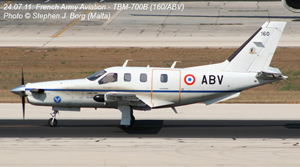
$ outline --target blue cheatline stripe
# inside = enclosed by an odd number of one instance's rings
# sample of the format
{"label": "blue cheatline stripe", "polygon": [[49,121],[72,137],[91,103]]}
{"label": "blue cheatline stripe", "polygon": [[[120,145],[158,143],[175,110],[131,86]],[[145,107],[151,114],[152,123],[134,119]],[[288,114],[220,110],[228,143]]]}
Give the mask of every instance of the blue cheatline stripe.
{"label": "blue cheatline stripe", "polygon": [[[112,90],[94,89],[43,89],[46,91],[68,91],[81,92],[79,91],[86,92],[138,92],[147,93],[151,93],[151,90]],[[229,91],[223,90],[181,90],[180,92],[183,93],[237,93],[242,91],[236,90]],[[179,93],[179,91],[180,90],[153,90],[153,92],[158,93]],[[32,88],[26,88],[27,92],[28,91],[32,90]]]}

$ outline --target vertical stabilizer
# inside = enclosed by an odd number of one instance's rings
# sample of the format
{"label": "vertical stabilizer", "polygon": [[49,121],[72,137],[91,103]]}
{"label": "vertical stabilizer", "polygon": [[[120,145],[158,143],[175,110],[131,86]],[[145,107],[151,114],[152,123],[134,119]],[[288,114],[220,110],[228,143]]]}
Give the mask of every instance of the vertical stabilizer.
{"label": "vertical stabilizer", "polygon": [[223,69],[227,71],[248,72],[259,72],[263,70],[267,70],[269,66],[274,54],[281,36],[287,22],[266,22],[263,26],[256,31],[250,38],[227,59],[229,61],[228,65]]}

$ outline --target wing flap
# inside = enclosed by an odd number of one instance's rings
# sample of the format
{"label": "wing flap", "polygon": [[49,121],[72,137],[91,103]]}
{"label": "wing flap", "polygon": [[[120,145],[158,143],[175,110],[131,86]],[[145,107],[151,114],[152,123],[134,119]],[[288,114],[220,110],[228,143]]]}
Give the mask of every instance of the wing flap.
{"label": "wing flap", "polygon": [[151,99],[151,98],[147,96],[137,95],[139,99],[140,99],[144,102],[149,106],[152,108],[157,107],[165,106],[174,104],[176,103],[168,101],[157,99]]}

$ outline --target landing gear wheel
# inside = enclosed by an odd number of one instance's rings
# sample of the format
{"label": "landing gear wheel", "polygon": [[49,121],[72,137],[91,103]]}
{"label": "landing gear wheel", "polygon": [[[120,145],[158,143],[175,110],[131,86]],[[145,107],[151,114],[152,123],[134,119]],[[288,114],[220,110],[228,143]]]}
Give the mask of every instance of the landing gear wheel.
{"label": "landing gear wheel", "polygon": [[56,127],[58,122],[55,118],[50,118],[48,121],[48,126],[51,127]]}
{"label": "landing gear wheel", "polygon": [[131,129],[135,121],[135,118],[133,114],[131,116],[130,125],[121,125],[121,128],[124,129]]}
{"label": "landing gear wheel", "polygon": [[135,119],[134,115],[131,115],[131,119],[130,123],[131,125],[129,126],[131,126],[135,123]]}
{"label": "landing gear wheel", "polygon": [[56,115],[60,112],[58,110],[54,110],[53,113],[49,114],[53,117],[49,119],[48,122],[49,127],[56,127],[57,125]]}
{"label": "landing gear wheel", "polygon": [[127,130],[127,129],[131,129],[132,127],[132,125],[121,125],[121,128]]}

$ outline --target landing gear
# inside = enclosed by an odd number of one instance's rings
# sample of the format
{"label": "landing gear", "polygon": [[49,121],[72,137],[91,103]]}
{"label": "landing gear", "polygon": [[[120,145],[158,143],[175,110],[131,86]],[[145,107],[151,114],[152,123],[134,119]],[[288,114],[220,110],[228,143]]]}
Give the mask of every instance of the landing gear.
{"label": "landing gear", "polygon": [[51,127],[56,127],[58,122],[56,119],[56,115],[60,112],[56,110],[54,110],[54,112],[50,114],[50,115],[53,117],[49,119],[48,122],[48,126]]}
{"label": "landing gear", "polygon": [[135,121],[135,118],[133,114],[131,114],[131,120],[130,124],[133,125]]}
{"label": "landing gear", "polygon": [[52,127],[56,127],[57,125],[57,120],[54,118],[50,118],[48,121],[48,126]]}
{"label": "landing gear", "polygon": [[134,117],[132,108],[130,106],[126,105],[119,105],[118,108],[122,113],[121,124],[121,128],[126,129],[130,129],[133,125],[135,121],[135,117]]}
{"label": "landing gear", "polygon": [[135,122],[135,118],[133,114],[131,114],[131,116],[130,125],[121,125],[121,128],[125,129],[129,129],[132,128],[132,127]]}

